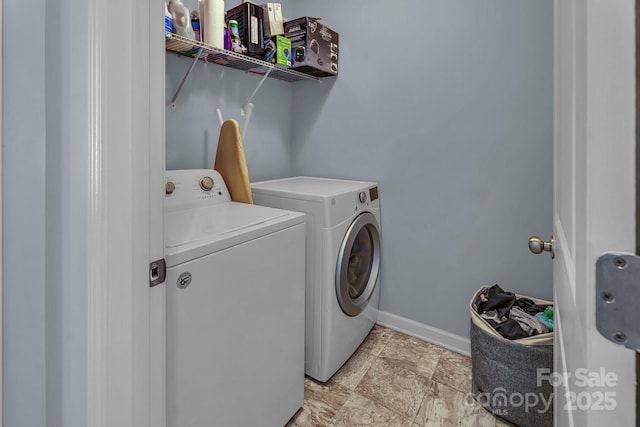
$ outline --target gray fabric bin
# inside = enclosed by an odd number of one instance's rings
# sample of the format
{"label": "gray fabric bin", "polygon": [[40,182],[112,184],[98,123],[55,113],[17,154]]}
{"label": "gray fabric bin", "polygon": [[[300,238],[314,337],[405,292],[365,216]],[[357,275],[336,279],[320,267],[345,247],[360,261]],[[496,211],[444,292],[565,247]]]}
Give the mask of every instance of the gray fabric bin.
{"label": "gray fabric bin", "polygon": [[553,426],[553,387],[548,380],[541,379],[538,386],[539,369],[547,369],[541,373],[541,378],[547,378],[553,369],[553,333],[544,334],[529,342],[521,340],[512,341],[504,338],[480,322],[477,312],[471,307],[472,315],[471,328],[472,394],[477,402],[494,414],[521,427],[538,427]]}

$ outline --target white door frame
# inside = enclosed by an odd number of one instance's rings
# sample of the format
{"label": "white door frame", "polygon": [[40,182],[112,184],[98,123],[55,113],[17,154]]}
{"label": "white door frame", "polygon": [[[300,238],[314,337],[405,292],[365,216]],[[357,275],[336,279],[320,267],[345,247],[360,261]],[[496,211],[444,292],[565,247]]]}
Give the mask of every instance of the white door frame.
{"label": "white door frame", "polygon": [[[635,426],[635,353],[607,340],[596,330],[596,262],[602,253],[610,251],[632,252],[635,246],[635,74],[635,21],[634,0],[555,0],[555,42],[554,64],[555,74],[554,229],[556,253],[554,264],[554,289],[556,333],[556,373],[562,374],[562,380],[555,383],[555,426]],[[578,377],[579,372],[602,377],[603,372],[614,374],[614,379],[596,387]],[[597,401],[601,396],[605,399],[604,406]]]}
{"label": "white door frame", "polygon": [[[635,12],[635,63],[636,67],[635,72],[635,96],[636,100],[635,105],[635,148],[636,152],[635,165],[635,181],[636,185],[635,196],[635,254],[640,256],[640,119],[640,66],[640,0],[634,0]],[[640,424],[640,351],[635,354],[636,360],[635,364],[636,374],[636,385],[635,389],[636,411],[636,424]]]}
{"label": "white door frame", "polygon": [[163,340],[151,337],[152,319],[162,319],[163,285],[149,289],[149,262],[163,258],[162,213],[164,174],[164,49],[162,2],[155,0],[113,0],[109,2],[94,0],[88,3],[89,128],[90,132],[88,217],[87,378],[87,425],[91,427],[162,427],[164,423],[164,357]]}
{"label": "white door frame", "polygon": [[[3,253],[2,249],[3,233],[3,188],[3,148],[4,144],[3,137],[4,132],[3,121],[3,82],[2,62],[3,54],[2,48],[3,44],[2,31],[0,32],[0,427],[2,427],[4,418],[3,405],[4,398],[3,391],[4,380],[3,375],[3,355],[4,351],[3,346],[3,332],[4,328],[3,323],[3,276],[1,272],[4,271],[3,266]],[[2,27],[3,17],[3,1],[0,0],[0,28]]]}

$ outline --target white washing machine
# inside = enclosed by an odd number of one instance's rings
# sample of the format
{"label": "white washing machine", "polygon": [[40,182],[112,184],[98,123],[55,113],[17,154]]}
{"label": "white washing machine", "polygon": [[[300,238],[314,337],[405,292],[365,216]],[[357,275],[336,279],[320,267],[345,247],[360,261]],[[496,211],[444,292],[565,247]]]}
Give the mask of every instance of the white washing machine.
{"label": "white washing machine", "polygon": [[236,426],[284,426],[302,405],[304,389],[304,325],[305,235],[304,214],[265,207],[233,202],[220,175],[212,170],[178,170],[166,172],[165,224],[166,294],[166,416],[168,427]]}
{"label": "white washing machine", "polygon": [[319,381],[325,382],[348,360],[368,334],[377,320],[380,282],[380,211],[377,184],[366,182],[308,177],[295,177],[283,179],[252,183],[253,203],[306,213],[307,244],[306,265],[305,373]]}

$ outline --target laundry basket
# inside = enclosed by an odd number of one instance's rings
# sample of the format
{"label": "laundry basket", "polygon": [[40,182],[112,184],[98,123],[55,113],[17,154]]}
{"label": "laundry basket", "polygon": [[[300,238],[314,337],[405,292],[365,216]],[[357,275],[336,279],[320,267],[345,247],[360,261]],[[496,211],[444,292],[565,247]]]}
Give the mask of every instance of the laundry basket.
{"label": "laundry basket", "polygon": [[[494,414],[521,427],[541,427],[553,425],[553,386],[548,379],[553,367],[553,332],[546,333],[516,340],[509,340],[500,335],[475,309],[474,302],[488,286],[483,286],[474,295],[470,302],[471,322],[472,393],[476,401]],[[527,298],[538,304],[552,306],[552,302],[516,294],[516,298]]]}

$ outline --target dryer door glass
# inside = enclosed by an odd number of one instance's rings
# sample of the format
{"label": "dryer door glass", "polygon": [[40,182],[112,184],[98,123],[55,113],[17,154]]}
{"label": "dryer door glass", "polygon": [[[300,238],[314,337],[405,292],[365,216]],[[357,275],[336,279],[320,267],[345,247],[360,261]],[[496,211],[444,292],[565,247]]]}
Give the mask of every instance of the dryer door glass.
{"label": "dryer door glass", "polygon": [[372,294],[377,282],[380,260],[380,246],[378,224],[374,216],[370,212],[365,212],[357,217],[349,228],[343,240],[337,261],[336,276],[336,292],[339,303],[344,313],[350,316],[356,316],[365,308]]}
{"label": "dryer door glass", "polygon": [[349,295],[352,300],[356,299],[363,294],[366,288],[371,271],[371,267],[373,262],[373,241],[372,234],[368,227],[362,227],[358,233],[351,247],[348,263],[347,272],[348,289]]}

